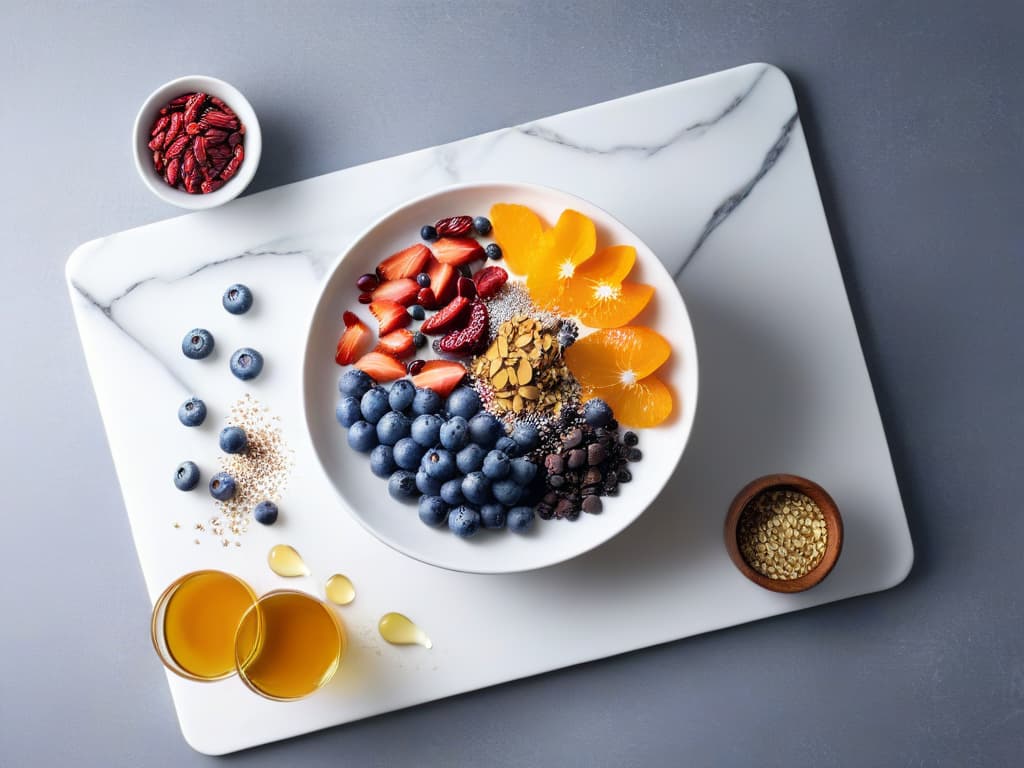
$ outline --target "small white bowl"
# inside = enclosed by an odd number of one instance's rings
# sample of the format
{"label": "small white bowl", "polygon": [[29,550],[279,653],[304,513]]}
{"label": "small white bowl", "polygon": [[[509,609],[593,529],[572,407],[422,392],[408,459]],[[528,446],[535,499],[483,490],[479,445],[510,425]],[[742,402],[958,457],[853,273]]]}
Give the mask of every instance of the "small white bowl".
{"label": "small white bowl", "polygon": [[[255,174],[260,160],[262,145],[261,129],[256,114],[248,100],[232,85],[216,78],[198,75],[180,77],[164,84],[151,93],[140,109],[135,120],[132,139],[136,168],[143,181],[153,193],[164,201],[182,208],[196,210],[212,208],[234,199],[247,187]],[[222,99],[238,116],[245,128],[244,143],[244,158],[235,176],[216,191],[206,194],[191,194],[168,185],[153,167],[152,152],[148,147],[151,129],[159,114],[159,110],[174,98],[191,92],[200,92]]]}

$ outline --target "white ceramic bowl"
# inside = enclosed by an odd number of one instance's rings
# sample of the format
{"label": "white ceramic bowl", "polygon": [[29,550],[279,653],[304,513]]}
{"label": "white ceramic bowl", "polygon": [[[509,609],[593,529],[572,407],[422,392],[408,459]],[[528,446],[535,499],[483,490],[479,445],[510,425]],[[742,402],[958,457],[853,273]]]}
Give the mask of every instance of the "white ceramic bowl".
{"label": "white ceramic bowl", "polygon": [[[164,201],[182,208],[195,210],[212,208],[234,199],[248,186],[256,172],[261,157],[262,141],[260,126],[256,114],[249,102],[235,87],[219,79],[200,75],[194,75],[175,79],[159,87],[145,100],[136,117],[132,137],[135,165],[142,180],[153,193]],[[150,131],[162,107],[177,96],[193,92],[202,92],[222,99],[238,116],[245,128],[244,145],[244,158],[235,176],[216,191],[206,194],[191,194],[168,185],[153,167],[152,152],[147,146],[151,139]]]}
{"label": "white ceramic bowl", "polygon": [[[647,246],[631,231],[605,211],[577,197],[548,188],[521,184],[480,183],[451,187],[407,203],[383,217],[355,239],[330,270],[311,316],[303,369],[303,399],[308,430],[319,461],[351,513],[373,535],[395,549],[420,561],[458,571],[482,573],[506,573],[541,568],[575,557],[607,541],[631,524],[655,499],[674,472],[693,426],[698,384],[696,348],[691,323],[681,297],[670,275]],[[598,247],[611,243],[635,245],[638,259],[630,278],[653,285],[657,290],[651,304],[632,322],[656,329],[672,343],[673,354],[657,374],[674,390],[675,406],[671,419],[655,428],[638,430],[643,460],[630,466],[634,481],[622,485],[620,495],[604,498],[604,511],[597,515],[582,514],[576,522],[537,519],[529,534],[483,530],[470,539],[459,539],[445,528],[435,529],[420,523],[415,505],[394,501],[386,492],[386,481],[370,474],[368,456],[354,451],[347,444],[346,431],[335,420],[335,406],[339,398],[337,383],[342,370],[333,360],[344,310],[356,311],[372,329],[377,324],[357,299],[356,278],[373,270],[384,257],[418,240],[420,226],[455,214],[486,215],[495,202],[526,204],[551,225],[564,209],[572,208],[590,217],[597,225]]]}

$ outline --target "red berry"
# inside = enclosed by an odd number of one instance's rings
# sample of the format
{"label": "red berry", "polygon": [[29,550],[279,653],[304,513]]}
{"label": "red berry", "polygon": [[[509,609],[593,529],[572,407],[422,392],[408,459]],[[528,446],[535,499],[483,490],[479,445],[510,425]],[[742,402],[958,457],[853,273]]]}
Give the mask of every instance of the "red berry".
{"label": "red berry", "polygon": [[362,292],[372,292],[378,287],[379,281],[376,275],[367,272],[359,277],[356,282],[356,287]]}
{"label": "red berry", "polygon": [[361,293],[358,298],[359,303],[364,304],[368,304],[372,302],[374,297],[369,293]]}
{"label": "red berry", "polygon": [[415,375],[421,371],[425,365],[426,361],[422,359],[417,359],[410,361],[407,367],[407,370],[410,375]]}

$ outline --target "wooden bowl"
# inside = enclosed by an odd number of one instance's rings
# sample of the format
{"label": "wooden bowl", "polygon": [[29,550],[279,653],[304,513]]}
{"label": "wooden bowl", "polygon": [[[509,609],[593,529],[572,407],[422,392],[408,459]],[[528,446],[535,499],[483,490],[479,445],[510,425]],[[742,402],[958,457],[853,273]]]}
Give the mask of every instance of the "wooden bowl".
{"label": "wooden bowl", "polygon": [[[804,591],[818,584],[832,571],[842,550],[843,525],[839,510],[834,500],[821,486],[803,477],[786,474],[773,474],[755,479],[741,489],[730,505],[724,528],[726,550],[738,569],[755,584],[772,591],[784,593],[792,593]],[[738,524],[743,511],[750,502],[761,493],[773,490],[789,490],[802,493],[814,501],[822,511],[826,524],[827,541],[825,552],[816,566],[806,574],[796,579],[774,579],[764,576],[749,565],[742,555],[737,538]]]}

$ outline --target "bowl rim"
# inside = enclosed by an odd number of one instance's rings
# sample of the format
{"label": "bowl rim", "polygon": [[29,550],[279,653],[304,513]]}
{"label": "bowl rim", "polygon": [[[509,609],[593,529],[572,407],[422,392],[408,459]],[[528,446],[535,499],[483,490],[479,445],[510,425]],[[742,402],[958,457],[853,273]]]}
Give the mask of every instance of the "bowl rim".
{"label": "bowl rim", "polygon": [[[335,493],[343,503],[349,515],[374,538],[400,554],[422,563],[456,573],[498,575],[536,571],[573,560],[607,543],[635,523],[660,496],[677,470],[693,432],[700,387],[699,355],[692,320],[675,280],[653,250],[633,230],[604,208],[575,194],[555,187],[528,182],[486,179],[442,186],[404,201],[387,210],[349,240],[325,271],[306,322],[306,336],[299,387],[299,392],[306,432],[318,464]],[[621,526],[608,535],[564,557],[521,567],[482,568],[458,567],[413,550],[368,524],[337,487],[313,438],[314,426],[308,397],[313,376],[312,347],[314,326],[327,295],[327,287],[345,259],[368,237],[391,217],[433,198],[450,193],[478,190],[484,191],[498,187],[511,187],[543,194],[554,194],[592,207],[627,231],[634,242],[649,252],[655,263],[652,268],[661,270],[678,291],[675,298],[681,305],[692,352],[687,362],[693,369],[693,389],[689,404],[689,425],[678,444],[678,451],[662,484],[646,503]]]}
{"label": "bowl rim", "polygon": [[[205,75],[186,75],[167,81],[153,90],[143,101],[134,119],[131,139],[134,163],[139,176],[152,193],[165,202],[187,210],[203,210],[216,207],[235,198],[245,190],[255,175],[262,153],[262,133],[258,118],[250,102],[236,87],[221,79]],[[148,144],[150,127],[157,111],[175,90],[200,91],[223,98],[239,116],[245,126],[245,156],[237,174],[219,189],[211,193],[193,195],[167,185],[153,170]]]}

